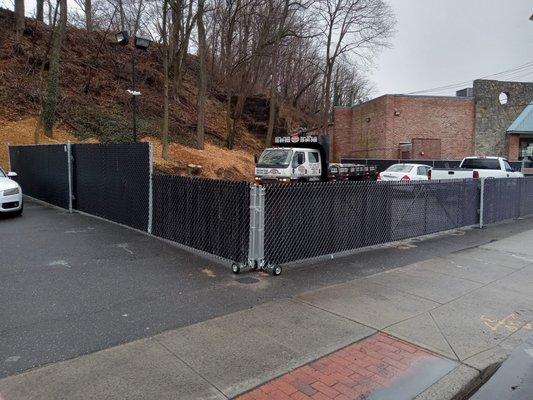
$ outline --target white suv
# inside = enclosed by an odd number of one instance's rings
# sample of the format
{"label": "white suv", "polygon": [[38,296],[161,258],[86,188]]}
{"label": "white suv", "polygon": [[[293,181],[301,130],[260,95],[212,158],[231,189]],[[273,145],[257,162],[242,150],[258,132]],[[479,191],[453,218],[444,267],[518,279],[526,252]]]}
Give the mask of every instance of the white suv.
{"label": "white suv", "polygon": [[17,174],[13,172],[6,173],[0,167],[0,214],[8,213],[12,213],[16,215],[21,215],[23,211],[23,206],[22,191],[18,183],[11,179],[17,176]]}

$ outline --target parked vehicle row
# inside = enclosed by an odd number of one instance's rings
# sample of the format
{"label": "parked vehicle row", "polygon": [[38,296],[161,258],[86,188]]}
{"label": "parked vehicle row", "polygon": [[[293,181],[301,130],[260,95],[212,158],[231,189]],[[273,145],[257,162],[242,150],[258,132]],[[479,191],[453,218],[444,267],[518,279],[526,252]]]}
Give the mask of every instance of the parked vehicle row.
{"label": "parked vehicle row", "polygon": [[23,211],[23,206],[22,191],[18,183],[13,180],[17,175],[16,173],[12,172],[5,173],[5,171],[0,167],[0,214],[11,213],[17,215],[21,215]]}
{"label": "parked vehicle row", "polygon": [[290,136],[274,138],[277,147],[267,148],[256,161],[255,176],[256,183],[264,183],[275,182],[282,183],[318,181],[374,180],[381,181],[413,181],[463,179],[524,177],[522,173],[514,170],[506,159],[499,157],[467,157],[463,159],[458,168],[449,169],[443,168],[433,168],[429,165],[413,163],[400,163],[392,165],[384,171],[377,173],[377,167],[372,165],[328,163],[329,143],[321,136]]}

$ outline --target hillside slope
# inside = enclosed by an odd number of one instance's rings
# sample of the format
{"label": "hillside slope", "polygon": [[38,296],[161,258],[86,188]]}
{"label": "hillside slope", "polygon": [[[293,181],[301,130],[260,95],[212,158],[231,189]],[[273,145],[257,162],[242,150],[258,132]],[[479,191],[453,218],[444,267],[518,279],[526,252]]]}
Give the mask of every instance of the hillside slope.
{"label": "hillside slope", "polygon": [[[89,33],[85,30],[69,27],[63,49],[60,73],[60,94],[57,124],[61,127],[54,140],[61,140],[61,131],[73,140],[123,141],[131,139],[131,98],[126,91],[131,85],[131,46],[122,47],[114,43],[114,34],[97,31]],[[247,170],[253,166],[253,155],[263,147],[268,117],[268,100],[261,96],[252,96],[247,104],[236,142],[236,147],[244,152],[237,155],[220,148],[226,136],[226,113],[222,91],[210,80],[206,119],[206,149],[202,152],[186,148],[194,143],[196,121],[197,65],[196,57],[189,55],[186,64],[185,74],[179,101],[172,99],[170,113],[170,138],[174,143],[171,150],[174,165],[162,167],[166,172],[185,173],[187,163],[197,163],[201,160],[210,167],[202,169],[208,176],[235,179],[250,178],[252,171],[241,173],[242,165],[238,166],[245,154]],[[15,39],[13,31],[13,12],[0,8],[0,125],[6,129],[0,129],[0,146],[5,147],[6,142],[16,143],[18,139],[8,132],[10,122],[18,133],[23,127],[30,130],[18,142],[25,143],[32,140],[34,127],[30,127],[30,117],[38,116],[47,78],[47,55],[50,39],[50,30],[47,26],[32,19],[27,19],[26,28],[19,47],[15,47]],[[151,137],[154,144],[158,142],[161,124],[163,76],[161,70],[161,53],[158,45],[152,44],[147,52],[138,52],[137,71],[138,89],[142,94],[139,105],[139,137]],[[281,110],[280,115],[294,114],[296,120],[306,119],[304,115],[294,110]],[[281,117],[276,132],[284,133],[285,120]],[[157,143],[155,154],[161,148]]]}

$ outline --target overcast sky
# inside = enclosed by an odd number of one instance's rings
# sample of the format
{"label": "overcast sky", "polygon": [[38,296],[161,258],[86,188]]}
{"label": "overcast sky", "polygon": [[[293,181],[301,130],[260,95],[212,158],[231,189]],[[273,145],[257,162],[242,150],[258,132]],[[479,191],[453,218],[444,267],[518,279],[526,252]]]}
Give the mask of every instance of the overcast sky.
{"label": "overcast sky", "polygon": [[[398,22],[396,34],[392,40],[392,48],[383,50],[375,61],[374,66],[367,74],[375,86],[374,96],[389,93],[409,93],[457,83],[465,82],[522,66],[522,68],[492,78],[503,80],[514,80],[533,81],[533,21],[528,20],[533,11],[533,3],[529,0],[388,0],[394,11]],[[26,0],[28,16],[34,14],[35,0]],[[432,94],[447,95],[455,93],[456,87],[430,93]],[[0,0],[0,6],[12,8],[13,0]],[[70,6],[74,6],[74,0],[68,0]],[[467,87],[468,83],[457,87]]]}
{"label": "overcast sky", "polygon": [[[376,87],[375,95],[390,93],[407,93],[471,80],[514,68],[529,63],[522,69],[494,78],[501,80],[533,81],[533,21],[528,20],[533,11],[533,2],[529,0],[388,0],[396,15],[397,21],[397,32],[392,41],[393,48],[384,50],[376,60],[374,69],[369,75]],[[444,95],[456,93],[454,88],[435,93]]]}

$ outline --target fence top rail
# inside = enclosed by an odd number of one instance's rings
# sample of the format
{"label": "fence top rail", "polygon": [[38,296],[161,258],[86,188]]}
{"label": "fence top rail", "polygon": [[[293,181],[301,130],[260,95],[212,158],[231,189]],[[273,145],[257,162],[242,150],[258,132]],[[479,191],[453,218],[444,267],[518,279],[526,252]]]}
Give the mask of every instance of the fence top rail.
{"label": "fence top rail", "polygon": [[56,146],[65,146],[69,144],[69,142],[64,142],[66,143],[48,143],[44,144],[38,143],[40,144],[15,144],[7,143],[8,147],[37,147]]}

